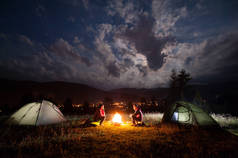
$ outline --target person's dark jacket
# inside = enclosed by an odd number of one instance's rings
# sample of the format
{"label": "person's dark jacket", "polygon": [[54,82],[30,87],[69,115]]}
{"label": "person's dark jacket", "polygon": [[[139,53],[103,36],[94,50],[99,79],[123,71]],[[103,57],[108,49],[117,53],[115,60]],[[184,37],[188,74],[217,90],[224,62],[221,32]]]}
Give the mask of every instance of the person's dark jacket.
{"label": "person's dark jacket", "polygon": [[134,120],[142,122],[143,118],[143,114],[141,110],[139,109],[138,108],[136,112],[135,110],[135,112],[132,116]]}

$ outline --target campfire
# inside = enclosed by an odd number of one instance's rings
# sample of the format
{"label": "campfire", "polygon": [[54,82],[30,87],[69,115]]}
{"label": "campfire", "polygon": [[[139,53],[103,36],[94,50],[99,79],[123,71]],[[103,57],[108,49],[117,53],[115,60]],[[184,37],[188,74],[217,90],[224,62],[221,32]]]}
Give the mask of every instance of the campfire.
{"label": "campfire", "polygon": [[120,114],[116,113],[113,118],[112,121],[114,125],[119,125],[123,123],[122,120],[122,118]]}

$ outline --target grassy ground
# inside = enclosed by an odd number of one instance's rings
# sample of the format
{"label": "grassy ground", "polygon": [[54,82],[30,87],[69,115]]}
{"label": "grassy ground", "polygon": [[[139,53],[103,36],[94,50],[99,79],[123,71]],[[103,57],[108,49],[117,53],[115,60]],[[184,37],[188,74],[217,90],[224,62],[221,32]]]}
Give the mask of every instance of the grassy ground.
{"label": "grassy ground", "polygon": [[[108,120],[101,126],[84,128],[80,127],[83,118],[79,119],[71,117],[68,122],[55,126],[24,127],[16,126],[0,126],[0,157],[81,157],[237,157],[238,153],[237,149],[238,143],[238,137],[223,130],[210,130],[200,129],[193,127],[186,127],[171,125],[162,125],[164,124],[155,125],[152,123],[147,127],[132,127],[129,123],[119,126],[115,126]],[[147,117],[149,122],[149,114]]]}
{"label": "grassy ground", "polygon": [[220,126],[233,134],[238,136],[238,117],[232,116],[228,114],[211,114],[212,117],[218,122]]}

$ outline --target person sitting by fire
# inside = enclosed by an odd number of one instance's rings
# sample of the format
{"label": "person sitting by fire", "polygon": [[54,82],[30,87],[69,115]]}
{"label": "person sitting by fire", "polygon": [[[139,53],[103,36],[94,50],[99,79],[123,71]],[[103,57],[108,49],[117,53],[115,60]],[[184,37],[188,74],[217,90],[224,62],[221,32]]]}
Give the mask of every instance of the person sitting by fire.
{"label": "person sitting by fire", "polygon": [[105,118],[105,116],[104,105],[102,104],[100,104],[99,107],[94,114],[93,121],[96,122],[100,121],[100,126],[102,124]]}
{"label": "person sitting by fire", "polygon": [[90,118],[86,120],[85,121],[82,125],[82,127],[87,127],[96,126],[98,125],[98,121],[101,126],[105,118],[104,104],[103,106],[103,104],[99,104],[99,106],[96,110],[93,117]]}
{"label": "person sitting by fire", "polygon": [[144,125],[143,120],[143,114],[140,107],[138,106],[140,105],[134,104],[133,103],[133,108],[135,112],[134,113],[133,115],[132,113],[132,117],[133,125]]}

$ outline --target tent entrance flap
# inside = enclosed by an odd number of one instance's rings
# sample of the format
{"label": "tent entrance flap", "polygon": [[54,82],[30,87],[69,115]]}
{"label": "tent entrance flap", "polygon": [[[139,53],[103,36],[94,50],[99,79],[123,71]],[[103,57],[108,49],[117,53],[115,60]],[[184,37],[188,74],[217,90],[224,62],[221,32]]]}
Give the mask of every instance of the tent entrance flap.
{"label": "tent entrance flap", "polygon": [[190,111],[186,108],[182,106],[178,107],[177,107],[173,114],[172,119],[172,121],[174,121],[182,123],[191,123],[191,115]]}

